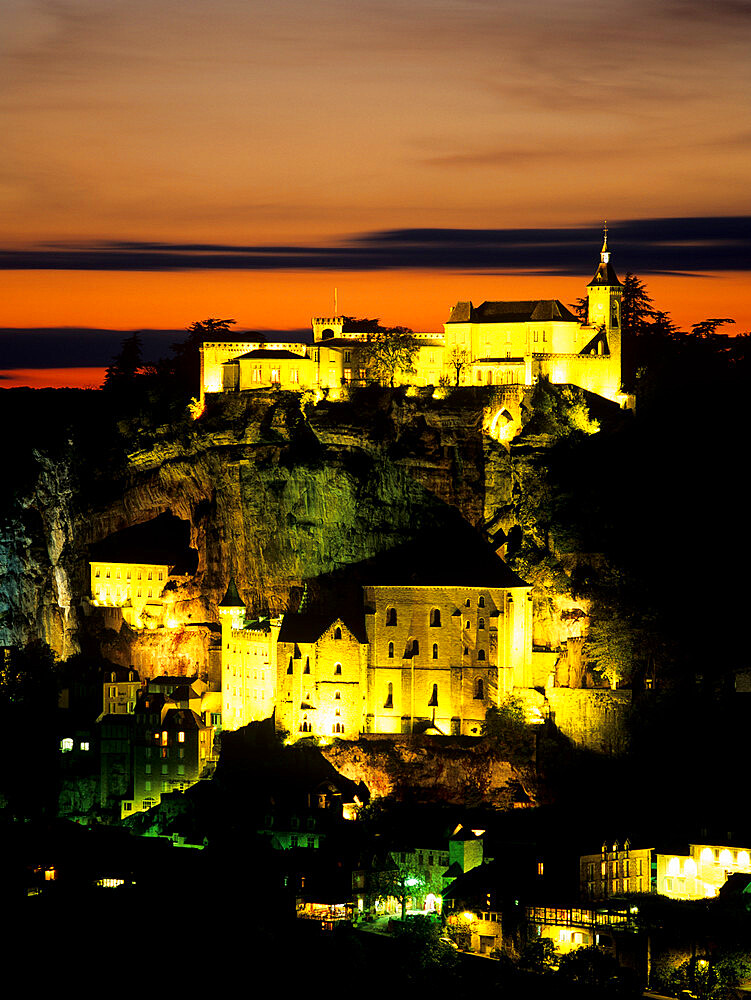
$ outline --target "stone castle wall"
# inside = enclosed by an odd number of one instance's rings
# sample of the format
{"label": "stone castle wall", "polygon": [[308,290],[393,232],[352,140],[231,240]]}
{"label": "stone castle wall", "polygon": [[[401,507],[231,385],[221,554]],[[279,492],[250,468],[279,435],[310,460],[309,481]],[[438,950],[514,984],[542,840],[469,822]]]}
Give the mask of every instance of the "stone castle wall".
{"label": "stone castle wall", "polygon": [[631,690],[617,690],[549,688],[546,692],[551,718],[561,733],[567,737],[577,746],[601,753],[620,754],[626,750],[628,741],[627,724],[632,702]]}

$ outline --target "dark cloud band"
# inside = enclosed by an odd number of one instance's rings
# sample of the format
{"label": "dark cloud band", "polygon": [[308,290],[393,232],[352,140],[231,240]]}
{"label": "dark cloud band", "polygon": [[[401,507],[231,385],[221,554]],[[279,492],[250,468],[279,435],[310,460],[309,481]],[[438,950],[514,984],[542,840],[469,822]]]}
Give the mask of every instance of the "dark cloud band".
{"label": "dark cloud band", "polygon": [[[245,270],[345,270],[376,271],[396,269],[475,271],[507,271],[519,274],[585,275],[590,271],[600,238],[598,226],[586,228],[472,229],[403,229],[361,234],[332,246],[237,246],[188,243],[114,242],[87,244],[49,244],[17,250],[0,249],[0,269],[39,269],[117,271]],[[611,224],[611,247],[618,270],[639,273],[693,273],[748,270],[751,259],[751,216],[628,220]]]}

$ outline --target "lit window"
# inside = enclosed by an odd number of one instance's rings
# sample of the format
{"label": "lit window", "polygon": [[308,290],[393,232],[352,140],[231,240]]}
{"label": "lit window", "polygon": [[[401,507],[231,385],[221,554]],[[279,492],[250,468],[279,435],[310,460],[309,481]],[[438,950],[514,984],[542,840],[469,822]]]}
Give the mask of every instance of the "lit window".
{"label": "lit window", "polygon": [[64,738],[60,743],[60,748],[62,752],[68,752],[73,750],[74,742],[72,738]]}
{"label": "lit window", "polygon": [[90,743],[85,741],[80,743],[80,750],[85,751],[89,751],[90,749]]}
{"label": "lit window", "polygon": [[180,743],[184,743],[185,741],[185,732],[181,731],[179,732],[178,733],[178,742]]}

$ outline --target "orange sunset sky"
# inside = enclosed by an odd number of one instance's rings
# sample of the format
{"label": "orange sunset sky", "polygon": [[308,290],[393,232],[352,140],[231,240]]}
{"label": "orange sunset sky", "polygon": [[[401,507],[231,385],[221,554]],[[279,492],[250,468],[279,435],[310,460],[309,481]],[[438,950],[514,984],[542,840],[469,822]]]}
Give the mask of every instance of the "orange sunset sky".
{"label": "orange sunset sky", "polygon": [[101,359],[89,371],[65,349],[23,351],[25,328],[180,329],[205,316],[235,317],[239,329],[299,329],[333,308],[333,288],[338,287],[340,311],[422,329],[439,329],[457,299],[556,297],[567,303],[582,294],[598,259],[601,220],[608,218],[615,270],[640,274],[654,298],[683,328],[708,316],[734,317],[734,333],[751,329],[749,190],[751,163],[750,93],[751,5],[739,0],[525,0],[320,0],[261,3],[248,0],[83,0],[4,0],[0,50],[0,110],[5,149],[0,164],[0,315],[0,385],[99,384]]}

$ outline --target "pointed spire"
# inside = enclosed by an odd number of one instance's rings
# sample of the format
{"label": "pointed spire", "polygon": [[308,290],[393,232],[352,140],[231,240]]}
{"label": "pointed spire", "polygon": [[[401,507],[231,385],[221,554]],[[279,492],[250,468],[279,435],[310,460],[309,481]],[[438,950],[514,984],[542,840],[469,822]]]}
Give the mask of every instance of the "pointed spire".
{"label": "pointed spire", "polygon": [[610,253],[607,240],[608,232],[607,222],[603,223],[603,240],[602,249],[600,253],[600,262],[592,281],[589,282],[588,287],[595,286],[620,286],[620,282],[610,262]]}
{"label": "pointed spire", "polygon": [[234,578],[230,578],[229,584],[225,596],[219,604],[219,608],[238,608],[245,609],[245,605],[240,598],[235,582]]}

